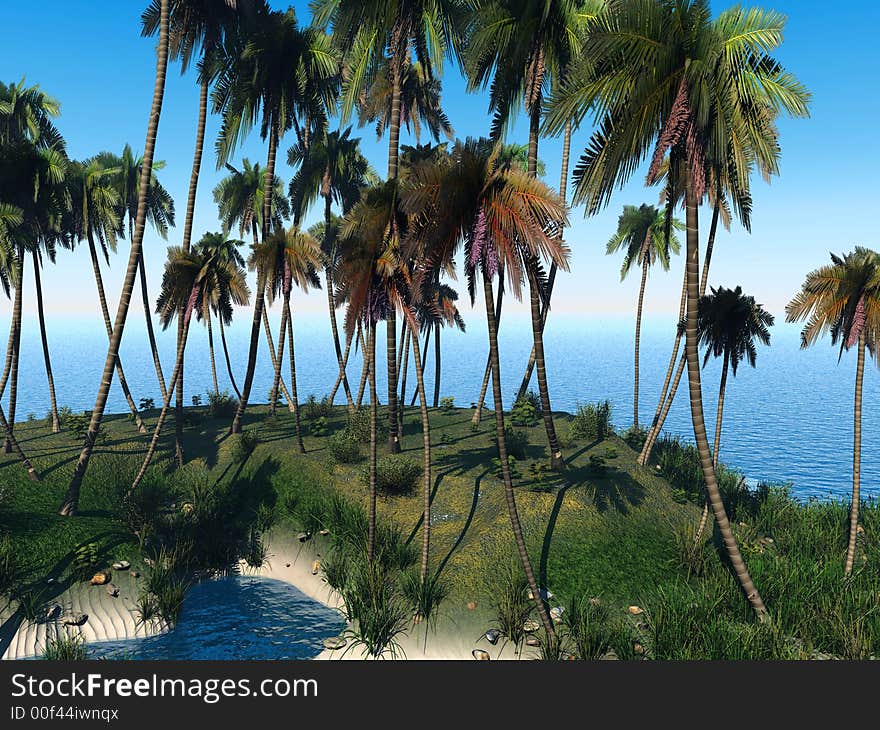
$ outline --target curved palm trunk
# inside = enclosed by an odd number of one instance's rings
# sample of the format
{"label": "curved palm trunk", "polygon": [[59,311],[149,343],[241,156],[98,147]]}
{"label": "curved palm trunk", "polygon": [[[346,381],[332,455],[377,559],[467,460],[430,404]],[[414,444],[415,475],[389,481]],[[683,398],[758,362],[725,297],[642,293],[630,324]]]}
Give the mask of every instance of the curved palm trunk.
{"label": "curved palm trunk", "polygon": [[21,448],[11,429],[1,405],[0,406],[0,426],[5,432],[9,441],[11,450],[15,453],[26,470],[30,480],[36,482],[40,480],[32,464]]}
{"label": "curved palm trunk", "polygon": [[166,419],[170,404],[170,397],[177,385],[183,369],[182,364],[192,316],[192,306],[188,306],[186,310],[180,341],[177,350],[175,365],[167,393],[163,401],[163,406],[160,412],[152,437],[142,464],[126,496],[129,497],[137,488],[141,482],[155,454],[163,425]]}
{"label": "curved palm trunk", "polygon": [[213,384],[215,393],[219,392],[218,380],[216,367],[214,346],[212,330],[211,315],[210,308],[207,312],[206,320],[208,337],[210,361],[211,365]]}
{"label": "curved palm trunk", "polygon": [[[489,382],[491,375],[491,352],[487,356],[487,361],[480,392],[472,418],[472,423],[476,425],[480,422],[487,392]],[[504,292],[503,279],[504,274],[503,267],[499,266],[498,278],[499,280],[499,288],[495,312],[495,317],[496,335],[500,324]]]}
{"label": "curved palm trunk", "polygon": [[412,330],[407,324],[406,320],[404,320],[401,341],[403,351],[402,356],[400,395],[401,413],[405,402],[407,388],[406,390],[408,371],[409,353]]}
{"label": "curved palm trunk", "polygon": [[35,248],[32,252],[39,325],[50,399],[52,427],[52,433],[58,433],[60,429],[60,422],[58,414],[54,381],[45,323],[39,256]]}
{"label": "curved palm trunk", "polygon": [[139,183],[139,201],[134,235],[112,335],[99,389],[85,441],[66,494],[59,508],[59,513],[63,515],[74,515],[77,511],[81,483],[88,466],[101,423],[113,376],[126,321],[139,260],[142,254],[142,246],[146,220],[146,205],[154,155],[156,138],[163,100],[168,59],[169,15],[170,0],[160,0],[160,16],[155,85]]}
{"label": "curved palm trunk", "polygon": [[145,316],[146,328],[151,349],[152,356],[160,390],[163,400],[166,396],[167,389],[159,355],[152,321],[150,300],[149,298],[145,267],[142,254],[138,262],[140,284],[141,290],[141,294]]}
{"label": "curved palm trunk", "polygon": [[239,390],[233,374],[228,348],[225,336],[225,329],[222,317],[218,318],[220,329],[221,340],[228,374],[232,387],[238,398],[240,398],[241,394]]}
{"label": "curved palm trunk", "polygon": [[[90,230],[87,237],[100,305],[107,335],[109,340],[112,335],[112,330],[100,266],[92,235]],[[116,364],[116,370],[120,385],[129,408],[135,420],[136,427],[140,433],[146,433],[146,429],[138,409],[131,395],[122,367],[120,359],[117,355]]]}
{"label": "curved palm trunk", "polygon": [[376,523],[377,475],[377,419],[378,415],[375,370],[375,354],[376,324],[371,321],[368,336],[369,344],[365,359],[369,364],[368,373],[370,396],[370,434],[369,457],[369,494],[367,559],[370,564],[373,560],[374,554]]}
{"label": "curved palm trunk", "polygon": [[433,407],[438,409],[439,405],[441,375],[441,355],[440,342],[441,328],[437,325],[434,332],[435,360],[434,386]]}
{"label": "curved palm trunk", "polygon": [[635,430],[639,428],[639,382],[640,378],[639,373],[640,331],[643,309],[643,302],[648,270],[647,261],[647,257],[645,256],[642,263],[642,274],[638,300],[634,346],[634,392],[633,415],[633,421]]}
{"label": "curved palm trunk", "polygon": [[[336,394],[343,380],[347,378],[346,372],[347,364],[349,360],[353,339],[351,335],[346,336],[346,347],[343,356],[341,367],[329,397],[330,402],[333,403]],[[353,398],[348,404],[349,411],[353,411],[356,406]]]}
{"label": "curved palm trunk", "polygon": [[10,381],[9,412],[4,445],[4,451],[7,455],[13,451],[13,435],[15,420],[15,414],[17,402],[17,392],[21,334],[22,326],[22,307],[24,264],[24,249],[20,246],[18,251],[16,280],[17,279],[11,335]]}
{"label": "curved palm trunk", "polygon": [[487,273],[483,268],[483,280],[489,341],[490,361],[492,370],[493,394],[496,428],[496,437],[507,506],[513,534],[520,559],[542,623],[549,639],[555,642],[555,631],[536,581],[526,546],[522,529],[517,510],[508,460],[500,379],[500,363],[495,315],[493,308],[494,297],[492,283]]}
{"label": "curved palm trunk", "polygon": [[[353,408],[354,403],[346,372],[347,356],[352,338],[348,338],[346,346],[346,355],[343,359],[340,343],[336,313],[336,306],[332,270],[328,265],[325,269],[325,276],[332,336],[339,369],[339,376],[344,389],[349,409]],[[325,198],[325,231],[329,231],[331,222],[331,199],[328,194]],[[330,398],[331,405],[339,386],[337,381]]]}
{"label": "curved palm trunk", "polygon": [[[274,416],[275,414],[281,377],[281,369],[283,365],[284,352],[287,333],[287,321],[289,314],[289,310],[286,299],[282,304],[282,309],[277,350],[273,353],[272,360],[274,372],[272,389],[270,390],[269,409],[269,413]],[[267,330],[267,337],[271,343],[271,337],[270,330]],[[295,407],[290,398],[288,398],[289,407]],[[268,319],[264,317],[264,326],[268,326]]]}
{"label": "curved palm trunk", "polygon": [[363,358],[362,371],[356,402],[356,407],[361,408],[364,393],[369,374],[371,371],[371,364],[369,359],[362,329],[359,322],[357,335],[359,339],[361,350],[364,354]]}
{"label": "curved palm trunk", "polygon": [[866,341],[864,328],[861,329],[858,342],[858,352],[854,402],[853,474],[850,516],[849,535],[845,567],[845,575],[849,576],[852,571],[855,555],[856,541],[858,529],[858,520],[860,504],[860,478],[862,397]]}
{"label": "curved palm trunk", "polygon": [[[720,443],[726,383],[729,363],[729,354],[725,351],[719,389],[713,449],[712,456],[713,467],[717,469],[719,459]],[[701,516],[694,543],[699,544],[705,530],[708,520],[709,503],[704,501],[703,511]]]}
{"label": "curved palm trunk", "polygon": [[419,393],[423,438],[423,512],[422,535],[422,549],[420,575],[420,581],[423,586],[427,578],[430,544],[431,518],[431,487],[432,483],[431,470],[430,426],[424,382],[421,364],[421,355],[417,337],[412,337],[412,348]]}
{"label": "curved palm trunk", "polygon": [[0,382],[0,398],[3,397],[9,379],[15,347],[16,320],[21,318],[21,301],[17,296],[13,298],[13,310],[8,339],[4,368]]}
{"label": "curved palm trunk", "polygon": [[[259,293],[256,299],[252,324],[247,370],[238,407],[231,426],[231,433],[240,433],[242,429],[242,420],[248,404],[254,376],[258,351],[260,323],[263,315],[263,298],[262,293],[265,288],[265,277],[259,273],[256,291]],[[278,139],[278,131],[273,124],[270,129],[267,165],[264,183],[264,192],[262,230],[262,237],[263,241],[267,240],[270,231],[271,219],[272,194]]]}
{"label": "curved palm trunk", "polygon": [[709,501],[732,567],[748,600],[761,620],[768,615],[757,588],[753,584],[729,523],[717,483],[707,438],[703,413],[697,334],[697,322],[699,291],[699,260],[698,203],[691,177],[688,173],[685,196],[686,204],[686,257],[688,292],[685,333],[685,353],[687,361],[689,393],[694,435],[704,477]]}
{"label": "curved palm trunk", "polygon": [[[269,351],[271,364],[273,368],[280,367],[279,363],[279,359],[276,355],[276,351],[265,305],[263,309],[262,319],[265,336]],[[284,377],[280,377],[279,382],[279,387],[288,404],[288,409],[292,414],[293,410],[293,403],[291,395],[283,378]],[[270,401],[277,400],[277,391],[273,394],[270,389]],[[285,334],[284,329],[282,329],[281,335]]]}
{"label": "curved palm trunk", "polygon": [[[647,464],[650,454],[662,428],[672,402],[675,396],[685,366],[686,358],[684,352],[681,357],[674,381],[664,404],[663,400],[665,396],[666,383],[663,390],[655,419],[639,457],[638,463],[642,465]],[[700,284],[699,295],[704,296],[707,285],[709,268],[715,241],[719,216],[719,202],[715,203],[712,219]],[[681,339],[680,331],[677,335],[669,371],[671,372],[673,361],[677,357],[678,345]],[[679,322],[684,318],[684,309],[682,305]],[[687,281],[687,269],[684,276]],[[670,376],[667,372],[667,384]],[[682,304],[684,306],[684,289]]]}
{"label": "curved palm trunk", "polygon": [[300,453],[306,452],[302,438],[300,412],[299,410],[296,377],[293,325],[289,302],[291,300],[289,291],[285,297],[284,306],[286,315],[287,333],[289,341],[290,385],[291,402],[293,409],[297,447]]}
{"label": "curved palm trunk", "polygon": [[[422,347],[422,352],[427,352],[428,348],[428,345],[432,328],[437,325],[434,323],[430,323],[425,332],[424,343]],[[411,407],[415,405],[415,402],[418,396],[418,388],[417,386],[413,393],[410,405]],[[423,360],[421,364],[420,371],[423,378],[426,362]]]}

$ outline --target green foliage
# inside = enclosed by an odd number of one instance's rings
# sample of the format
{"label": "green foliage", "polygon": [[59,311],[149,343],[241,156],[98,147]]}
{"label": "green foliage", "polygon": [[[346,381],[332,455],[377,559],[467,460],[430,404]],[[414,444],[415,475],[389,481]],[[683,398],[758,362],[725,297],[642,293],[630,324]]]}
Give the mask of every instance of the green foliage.
{"label": "green foliage", "polygon": [[337,463],[344,464],[349,464],[359,462],[362,457],[359,439],[349,429],[344,429],[328,437],[327,446],[331,456]]}
{"label": "green foliage", "polygon": [[153,398],[145,398],[140,399],[138,408],[142,412],[155,409],[155,402]]}
{"label": "green foliage", "polygon": [[312,436],[319,437],[327,436],[328,431],[328,424],[326,416],[320,416],[309,423],[309,432]]}
{"label": "green foliage", "polygon": [[55,637],[48,640],[42,654],[42,659],[49,661],[82,661],[87,659],[87,653],[85,641],[81,634],[77,633],[58,633]]}
{"label": "green foliage", "polygon": [[[84,411],[80,414],[68,413],[62,422],[62,426],[73,434],[78,439],[84,439],[87,434],[91,419],[91,411]],[[103,428],[99,428],[96,439],[101,439]]]}
{"label": "green foliage", "polygon": [[189,586],[185,581],[177,578],[173,578],[160,586],[156,596],[156,603],[158,614],[170,625],[174,626],[177,622],[182,609],[185,596]]}
{"label": "green foliage", "polygon": [[0,540],[0,595],[8,595],[14,590],[17,585],[22,573],[22,567],[16,553],[13,541],[11,535],[5,533]]}
{"label": "green foliage", "polygon": [[[526,459],[526,453],[529,443],[529,435],[526,431],[515,428],[509,423],[505,423],[505,439],[508,456],[518,460]],[[495,447],[495,451],[497,455],[497,441],[496,430],[487,431],[487,439],[491,445]]]}
{"label": "green foliage", "polygon": [[77,548],[73,555],[73,559],[71,563],[71,572],[72,576],[80,580],[85,580],[91,578],[95,571],[99,566],[99,548],[96,542],[89,542]]}
{"label": "green foliage", "polygon": [[195,407],[200,407],[202,404],[202,398],[200,394],[196,394],[191,397],[192,406]]}
{"label": "green foliage", "polygon": [[589,457],[589,467],[592,472],[599,474],[604,473],[607,467],[607,460],[605,456],[596,454],[591,454]]}
{"label": "green foliage", "polygon": [[261,433],[258,427],[253,426],[244,429],[241,433],[230,435],[229,450],[230,457],[233,463],[242,464],[250,456],[261,441]]}
{"label": "green foliage", "polygon": [[233,417],[238,408],[238,400],[231,395],[226,391],[216,392],[210,390],[207,394],[208,410],[207,408],[208,416],[212,419],[228,419]]}
{"label": "green foliage", "polygon": [[[508,468],[512,479],[519,479],[522,475],[516,460],[512,455],[508,455]],[[499,479],[503,478],[502,465],[500,457],[493,457],[490,462],[492,466],[492,473]]]}
{"label": "green foliage", "polygon": [[647,429],[639,427],[631,426],[620,435],[621,437],[628,446],[635,451],[640,452],[643,447],[647,437]]}
{"label": "green foliage", "polygon": [[562,616],[564,627],[574,646],[577,656],[582,660],[594,660],[602,658],[613,646],[616,632],[611,620],[611,613],[608,605],[599,598],[584,595],[570,599]]}
{"label": "green foliage", "polygon": [[[378,457],[376,465],[376,485],[379,492],[390,495],[398,496],[410,494],[414,491],[423,472],[422,464],[402,454],[386,454]],[[365,484],[369,484],[369,470],[365,467],[361,473],[361,479]]]}
{"label": "green foliage", "polygon": [[586,440],[591,442],[604,440],[613,430],[613,426],[611,422],[611,406],[609,401],[605,400],[594,404],[592,403],[578,406],[571,423],[570,434],[572,438]]}
{"label": "green foliage", "polygon": [[137,615],[136,622],[140,625],[146,625],[159,616],[159,607],[157,597],[145,587],[142,587],[136,600],[135,610]]}
{"label": "green foliage", "polygon": [[541,414],[540,396],[533,391],[529,391],[515,400],[510,412],[510,421],[514,426],[529,427],[536,425]]}
{"label": "green foliage", "polygon": [[526,577],[521,568],[509,560],[495,575],[491,588],[492,604],[498,624],[498,630],[518,649],[523,641],[525,634],[524,627],[535,606],[534,601],[528,597],[529,586]]}
{"label": "green foliage", "polygon": [[552,473],[549,466],[545,461],[533,462],[529,464],[529,476],[534,489],[538,491],[548,491],[551,487],[551,479]]}
{"label": "green foliage", "polygon": [[351,648],[360,647],[371,657],[378,658],[387,654],[392,658],[404,656],[399,637],[408,629],[410,614],[409,609],[396,583],[386,568],[377,560],[370,562],[361,559],[352,566],[348,580],[344,584],[341,590],[346,607],[354,623],[346,632]]}
{"label": "green foliage", "polygon": [[414,615],[428,624],[429,628],[435,628],[440,605],[445,601],[449,594],[450,585],[437,574],[428,574],[423,583],[420,578],[419,571],[410,570],[403,573],[401,584],[403,596],[409,605]]}
{"label": "green foliage", "polygon": [[454,409],[455,398],[452,396],[446,396],[440,398],[439,402],[440,410],[445,413],[451,413]]}
{"label": "green foliage", "polygon": [[319,401],[314,394],[310,394],[305,402],[302,406],[302,414],[304,419],[308,421],[312,421],[323,418],[327,420],[332,414],[333,407],[328,396],[324,396]]}
{"label": "green foliage", "polygon": [[[370,443],[370,411],[369,407],[361,407],[348,414],[347,423],[345,429],[350,435],[361,443]],[[388,429],[387,418],[382,418],[381,411],[377,417],[377,440],[385,439],[388,433]]]}
{"label": "green foliage", "polygon": [[21,592],[17,597],[18,609],[26,622],[31,625],[37,624],[44,618],[45,606],[45,599],[42,590],[35,588]]}

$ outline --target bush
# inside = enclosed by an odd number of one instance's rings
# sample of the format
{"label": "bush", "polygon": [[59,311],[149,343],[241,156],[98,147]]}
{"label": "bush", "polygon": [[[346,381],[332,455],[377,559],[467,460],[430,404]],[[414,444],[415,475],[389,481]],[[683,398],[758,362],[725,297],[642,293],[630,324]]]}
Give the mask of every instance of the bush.
{"label": "bush", "polygon": [[599,599],[584,595],[570,601],[563,615],[564,624],[581,660],[596,660],[604,656],[612,647],[614,636],[614,630],[610,623],[610,612],[607,606]]}
{"label": "bush", "polygon": [[632,426],[621,434],[621,437],[628,446],[635,451],[641,451],[647,438],[647,429]]}
{"label": "bush", "polygon": [[[381,456],[377,459],[376,470],[377,489],[380,493],[395,495],[403,495],[410,494],[415,488],[419,479],[423,473],[423,468],[421,464],[401,454],[391,454]],[[369,484],[369,468],[364,468],[361,477],[365,484]]]}
{"label": "bush", "polygon": [[202,404],[202,399],[201,395],[197,394],[191,397],[192,406],[195,407],[200,407]]}
{"label": "bush", "polygon": [[397,586],[380,562],[360,560],[352,568],[348,579],[343,586],[342,593],[346,609],[355,620],[354,626],[345,633],[351,639],[351,647],[362,647],[370,657],[379,658],[387,653],[392,659],[404,654],[398,637],[406,631],[409,623],[409,610]]}
{"label": "bush", "polygon": [[[518,460],[526,459],[526,450],[529,444],[529,437],[528,432],[514,428],[511,424],[505,423],[505,438],[508,456]],[[486,434],[489,441],[495,448],[497,454],[497,440],[496,431],[493,429]]]}
{"label": "bush", "polygon": [[53,639],[49,639],[44,649],[42,656],[42,660],[53,661],[81,661],[87,659],[87,654],[85,642],[81,634],[77,633],[69,634],[59,634]]}
{"label": "bush", "polygon": [[319,437],[327,436],[328,428],[327,418],[324,416],[320,416],[309,423],[309,431],[312,436]]}
{"label": "bush", "polygon": [[153,398],[141,398],[138,407],[141,412],[151,410],[155,408],[155,402]]}
{"label": "bush", "polygon": [[302,406],[302,414],[304,419],[310,421],[329,417],[332,413],[332,404],[327,396],[322,397],[320,401],[311,393],[305,402]]}
{"label": "bush", "polygon": [[493,598],[492,602],[498,624],[498,629],[505,638],[513,643],[517,650],[525,637],[525,623],[529,618],[535,606],[534,601],[528,597],[529,587],[526,577],[520,568],[510,562],[495,574],[494,583],[491,587]]}
{"label": "bush", "polygon": [[349,464],[358,462],[361,458],[360,443],[358,438],[347,429],[345,429],[332,435],[328,440],[328,449],[335,462],[342,464]]}
{"label": "bush", "polygon": [[590,441],[602,441],[612,432],[613,428],[611,421],[611,403],[607,400],[593,404],[579,405],[573,418],[570,430],[571,436],[578,439],[584,439]]}
{"label": "bush", "polygon": [[234,463],[241,464],[249,457],[261,440],[261,435],[259,429],[255,427],[250,427],[245,429],[239,434],[233,434],[230,438],[230,457]]}
{"label": "bush", "polygon": [[527,427],[535,425],[542,414],[539,395],[533,391],[529,392],[516,399],[511,409],[510,421],[514,425]]}
{"label": "bush", "polygon": [[72,433],[79,439],[83,439],[87,434],[91,419],[91,411],[84,411],[80,414],[69,413],[64,419],[62,424],[64,428]]}
{"label": "bush", "polygon": [[21,567],[15,552],[13,540],[10,535],[4,535],[0,541],[0,595],[8,595],[14,590],[18,581],[21,576]]}
{"label": "bush", "polygon": [[80,580],[85,580],[91,578],[98,566],[99,560],[99,555],[98,544],[91,542],[80,546],[75,550],[73,559],[71,565],[71,572],[74,577]]}
{"label": "bush", "polygon": [[455,398],[452,396],[445,396],[440,399],[440,410],[445,413],[453,412],[454,406]]}
{"label": "bush", "polygon": [[211,419],[220,419],[231,418],[235,415],[239,404],[237,400],[226,391],[218,392],[210,391],[207,393],[208,405],[208,414]]}
{"label": "bush", "polygon": [[[369,443],[370,439],[370,411],[369,407],[361,407],[348,415],[348,420],[345,429],[355,438],[362,443]],[[381,409],[377,416],[377,440],[381,440],[387,437],[388,431],[387,417],[383,417]]]}

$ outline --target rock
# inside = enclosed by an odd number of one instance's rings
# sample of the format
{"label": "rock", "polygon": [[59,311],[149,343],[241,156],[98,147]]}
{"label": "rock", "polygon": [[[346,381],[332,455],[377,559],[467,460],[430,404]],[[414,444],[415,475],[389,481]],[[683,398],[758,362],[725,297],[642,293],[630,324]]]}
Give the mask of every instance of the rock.
{"label": "rock", "polygon": [[471,611],[476,610],[477,606],[477,602],[471,601],[466,604],[467,609]]}
{"label": "rock", "polygon": [[111,578],[111,574],[107,571],[103,571],[93,575],[93,576],[90,580],[90,585],[97,586],[104,585],[110,582]]}
{"label": "rock", "polygon": [[320,559],[316,559],[313,563],[312,565],[312,569],[311,571],[312,575],[317,575],[320,570],[321,566],[321,562]]}
{"label": "rock", "polygon": [[128,570],[131,566],[130,562],[126,560],[123,560],[112,563],[112,569],[122,571]]}
{"label": "rock", "polygon": [[347,640],[341,637],[332,637],[324,639],[323,644],[325,648],[332,651],[337,650],[344,648],[347,644]]}
{"label": "rock", "polygon": [[610,661],[618,661],[619,658],[614,650],[611,649],[603,655],[599,660]]}
{"label": "rock", "polygon": [[532,636],[527,637],[525,642],[526,646],[533,647],[540,647],[540,641],[536,638]]}
{"label": "rock", "polygon": [[105,588],[107,592],[111,597],[115,598],[119,596],[119,589],[113,583],[108,583]]}
{"label": "rock", "polygon": [[564,652],[560,656],[560,660],[565,661],[577,661],[577,656],[571,653]]}
{"label": "rock", "polygon": [[311,533],[309,532],[304,532],[306,533],[302,533],[298,534],[297,538],[301,543],[307,541],[312,538],[311,537]]}
{"label": "rock", "polygon": [[56,603],[47,607],[45,611],[45,621],[51,621],[57,619],[61,614],[61,606]]}
{"label": "rock", "polygon": [[644,613],[644,609],[638,606],[632,605],[627,608],[629,615],[640,615]]}
{"label": "rock", "polygon": [[[546,589],[543,588],[539,590],[542,599],[547,600],[551,599],[554,597],[553,593]],[[530,588],[527,592],[529,600],[534,600],[534,595]]]}
{"label": "rock", "polygon": [[130,572],[130,576],[135,579],[140,578],[141,574],[138,571],[134,570]]}
{"label": "rock", "polygon": [[541,626],[538,622],[532,619],[528,619],[523,625],[523,631],[526,633],[533,633],[539,630]]}
{"label": "rock", "polygon": [[286,568],[290,568],[291,567],[291,563],[286,563],[285,566]]}
{"label": "rock", "polygon": [[155,566],[155,560],[152,559],[148,557],[144,557],[144,563],[151,567]]}
{"label": "rock", "polygon": [[860,534],[864,534],[865,531],[863,526],[862,525],[858,525],[857,528],[857,533]]}
{"label": "rock", "polygon": [[55,584],[57,581],[55,578],[51,577],[46,580],[46,584],[49,585]]}
{"label": "rock", "polygon": [[472,654],[473,658],[477,660],[486,661],[490,660],[490,656],[488,652],[484,650],[478,649],[473,649]]}
{"label": "rock", "polygon": [[635,654],[640,656],[645,654],[645,650],[644,646],[637,642],[633,644],[633,650]]}
{"label": "rock", "polygon": [[192,504],[187,502],[181,506],[181,512],[185,515],[189,515],[193,513],[194,507]]}
{"label": "rock", "polygon": [[74,626],[83,626],[88,620],[88,614],[81,613],[83,614],[72,614],[64,617],[62,621],[63,625]]}
{"label": "rock", "polygon": [[496,645],[501,635],[500,631],[496,629],[490,629],[485,632],[484,636],[489,643],[493,645]]}
{"label": "rock", "polygon": [[319,533],[322,536],[327,536],[331,533],[330,532],[329,530],[325,528],[320,530]]}
{"label": "rock", "polygon": [[550,609],[550,616],[552,620],[556,623],[561,623],[563,614],[565,610],[564,607],[558,606]]}

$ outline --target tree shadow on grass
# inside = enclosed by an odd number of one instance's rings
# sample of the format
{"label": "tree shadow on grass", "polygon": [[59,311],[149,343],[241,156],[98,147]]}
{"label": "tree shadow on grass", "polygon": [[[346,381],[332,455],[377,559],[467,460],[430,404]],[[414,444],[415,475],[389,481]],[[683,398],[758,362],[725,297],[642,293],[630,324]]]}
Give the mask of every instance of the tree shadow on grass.
{"label": "tree shadow on grass", "polygon": [[596,468],[588,465],[569,469],[567,473],[567,480],[570,487],[585,486],[592,498],[594,507],[601,513],[614,510],[622,514],[628,514],[631,507],[637,507],[643,502],[646,495],[645,488],[625,471],[614,467]]}
{"label": "tree shadow on grass", "polygon": [[476,477],[474,484],[473,496],[470,510],[458,537],[447,554],[440,563],[436,572],[437,577],[441,574],[454,553],[459,547],[464,540],[472,523],[478,505],[482,481],[489,473],[488,469]]}
{"label": "tree shadow on grass", "polygon": [[[424,520],[424,513],[421,513],[411,532],[404,542],[407,546],[412,542],[422,525]],[[430,496],[430,501],[432,505],[442,479],[446,476],[446,472],[440,472],[435,475],[434,484]]]}

